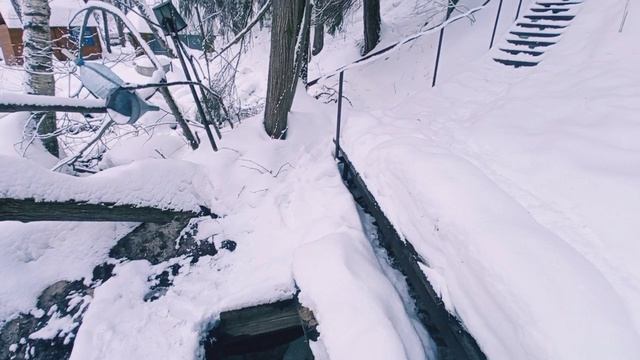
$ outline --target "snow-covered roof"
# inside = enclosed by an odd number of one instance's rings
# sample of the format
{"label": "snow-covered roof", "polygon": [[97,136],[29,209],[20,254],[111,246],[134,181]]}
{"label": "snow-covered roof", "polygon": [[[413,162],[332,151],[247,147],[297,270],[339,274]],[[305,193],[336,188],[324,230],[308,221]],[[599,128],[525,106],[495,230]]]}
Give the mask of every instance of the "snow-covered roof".
{"label": "snow-covered roof", "polygon": [[19,17],[17,13],[10,0],[0,0],[0,15],[4,21],[8,28],[17,28],[21,27],[21,22]]}
{"label": "snow-covered roof", "polygon": [[[77,12],[79,10],[84,6],[84,2],[80,0],[54,0],[50,2],[51,14],[49,25],[52,27],[67,27],[70,21]],[[0,0],[0,13],[8,28],[22,28],[22,22],[10,0]],[[97,26],[95,19],[91,16],[88,23],[89,26]],[[82,18],[80,17],[73,23],[79,25]]]}

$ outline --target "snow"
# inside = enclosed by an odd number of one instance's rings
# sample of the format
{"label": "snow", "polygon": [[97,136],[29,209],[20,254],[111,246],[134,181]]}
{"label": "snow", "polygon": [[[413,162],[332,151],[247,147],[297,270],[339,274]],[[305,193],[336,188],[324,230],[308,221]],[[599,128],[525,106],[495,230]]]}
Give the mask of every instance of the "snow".
{"label": "snow", "polygon": [[60,280],[73,281],[84,277],[90,279],[94,266],[106,260],[110,248],[114,246],[117,240],[131,230],[137,224],[87,223],[62,223],[42,222],[25,224],[16,222],[3,222],[1,226],[0,247],[4,250],[0,251],[0,275],[2,279],[2,287],[0,287],[0,321],[14,317],[18,312],[27,313],[35,306],[37,297],[48,286]]}
{"label": "snow", "polygon": [[25,199],[34,199],[38,201],[61,202],[75,200],[91,204],[108,203],[141,207],[145,206],[184,211],[200,212],[200,206],[215,207],[214,199],[209,198],[211,187],[208,180],[199,170],[197,165],[182,161],[166,161],[152,160],[136,162],[130,165],[109,169],[89,177],[79,178],[51,172],[40,167],[36,163],[7,156],[0,156],[0,198]]}
{"label": "snow", "polygon": [[105,107],[105,101],[98,99],[77,99],[49,96],[22,94],[11,92],[0,91],[0,105],[27,105],[46,106],[59,105],[91,107]]}
{"label": "snow", "polygon": [[[584,2],[555,45],[546,50],[543,62],[531,69],[513,69],[492,61],[511,27],[518,1],[504,1],[493,51],[488,46],[499,1],[492,1],[483,9],[446,27],[437,85],[430,88],[439,31],[432,31],[384,56],[346,71],[342,144],[394,226],[426,261],[421,268],[450,311],[459,317],[489,359],[640,359],[640,267],[637,263],[640,207],[638,147],[639,80],[638,13],[632,8],[620,33],[626,1]],[[136,224],[80,223],[2,223],[0,242],[0,322],[31,311],[41,290],[58,280],[89,279],[93,266],[108,261],[115,263],[115,274],[84,300],[88,306],[74,344],[72,359],[190,359],[202,357],[201,340],[224,311],[298,296],[319,320],[320,341],[310,344],[317,359],[434,359],[434,346],[418,320],[402,276],[390,268],[383,251],[371,243],[371,224],[360,214],[342,182],[332,154],[336,104],[323,105],[305,94],[299,86],[286,141],[272,141],[263,131],[260,115],[242,121],[233,131],[225,126],[217,154],[204,144],[196,151],[189,150],[180,134],[169,127],[173,120],[156,113],[140,120],[140,128],[118,127],[110,137],[97,174],[79,178],[48,172],[52,160],[34,143],[22,159],[19,144],[27,116],[24,112],[0,118],[0,194],[63,200],[80,195],[97,202],[125,196],[127,201],[191,210],[204,203],[224,217],[199,220],[197,241],[212,241],[220,252],[193,263],[185,256],[154,265],[144,260],[118,262],[108,258],[109,249]],[[437,25],[437,3],[383,0],[382,48]],[[267,29],[255,32],[238,66],[238,95],[242,103],[259,106],[265,94],[269,34]],[[362,19],[357,11],[347,18],[345,32],[326,39],[324,51],[312,59],[309,78],[324,75],[358,58]],[[144,301],[157,275],[175,263],[182,266],[165,294],[153,302]],[[55,319],[31,337],[50,338],[72,330],[68,317]],[[188,87],[171,88],[188,119],[196,114]],[[150,81],[134,73],[132,60],[113,65],[114,72],[131,83]],[[14,91],[15,71],[0,69],[4,90]],[[483,0],[461,0],[462,12],[479,7]],[[184,79],[176,62],[168,81]],[[220,248],[225,239],[238,243],[234,252]],[[319,85],[335,86],[336,78],[323,79]],[[523,2],[522,15],[533,2]],[[157,94],[148,101],[161,104]],[[204,140],[202,128],[193,127]]]}
{"label": "snow", "polygon": [[[309,304],[318,304],[320,313],[327,299],[335,298],[335,288],[310,283],[314,272],[300,267],[307,255],[294,255],[301,244],[312,243],[310,249],[333,242],[321,240],[341,229],[355,238],[354,247],[329,247],[329,253],[341,253],[342,269],[339,274],[347,274],[346,263],[361,262],[364,273],[377,280],[366,292],[376,297],[355,296],[357,290],[362,289],[359,278],[344,279],[343,284],[355,295],[341,298],[345,309],[367,308],[380,319],[387,319],[402,329],[406,339],[395,334],[393,328],[379,327],[374,333],[382,339],[394,339],[393,346],[379,345],[378,349],[395,358],[402,358],[406,351],[416,358],[422,358],[421,339],[399,296],[389,281],[384,278],[370,245],[363,236],[358,214],[348,192],[343,186],[329,149],[334,125],[325,118],[333,111],[333,107],[319,106],[299,91],[287,141],[273,141],[265,134],[259,117],[246,120],[233,131],[225,134],[223,147],[216,155],[217,161],[211,162],[211,151],[205,147],[194,152],[180,155],[205,167],[214,183],[213,190],[221,204],[229,209],[224,218],[207,220],[200,223],[197,237],[203,241],[212,237],[217,249],[226,238],[238,243],[234,253],[223,250],[213,257],[204,257],[192,266],[186,260],[176,260],[184,265],[166,295],[153,302],[144,302],[143,297],[149,286],[147,278],[167,267],[166,263],[154,267],[142,260],[116,266],[117,275],[96,290],[76,339],[72,359],[102,359],[106,357],[146,359],[193,358],[201,350],[199,344],[204,331],[213,325],[220,312],[290,298],[296,293],[296,282],[308,283],[309,293],[302,292]],[[328,340],[321,338],[333,359],[347,359],[358,351],[347,352],[341,339]],[[343,321],[328,313],[326,326],[333,328],[331,321]],[[297,261],[298,271],[292,271],[292,261]],[[393,297],[381,289],[396,293]],[[364,350],[365,341],[357,349]]]}
{"label": "snow", "polygon": [[[84,2],[79,0],[54,0],[49,2],[51,13],[49,24],[52,27],[68,27],[77,10],[84,6]],[[20,19],[10,0],[0,0],[0,12],[8,28],[22,28],[22,24]],[[87,26],[97,26],[96,19],[90,18]],[[79,23],[74,22],[74,25],[79,26]]]}
{"label": "snow", "polygon": [[[635,69],[640,53],[631,43],[637,27],[618,33],[624,1],[611,1],[606,4],[587,2],[540,65],[534,68],[514,70],[491,61],[491,51],[455,74],[447,75],[433,91],[410,80],[403,83],[405,89],[384,98],[366,86],[367,82],[379,83],[380,77],[365,76],[372,71],[407,80],[409,74],[394,69],[393,61],[402,62],[407,56],[381,62],[345,75],[350,82],[345,93],[358,111],[347,108],[342,142],[348,154],[395,226],[427,261],[425,273],[451,309],[460,317],[489,358],[633,359],[639,357],[640,272],[633,255],[637,252],[639,202],[637,148],[638,75]],[[430,52],[427,38],[415,44],[412,53]],[[482,38],[469,36],[465,42]]]}
{"label": "snow", "polygon": [[352,359],[356,358],[377,359],[424,359],[426,355],[424,348],[431,345],[422,344],[418,331],[407,316],[401,297],[385,275],[368,241],[362,234],[362,229],[345,230],[341,232],[333,233],[301,247],[295,252],[293,270],[296,283],[301,289],[299,297],[302,304],[312,309],[319,323],[320,341],[324,346],[330,359]]}

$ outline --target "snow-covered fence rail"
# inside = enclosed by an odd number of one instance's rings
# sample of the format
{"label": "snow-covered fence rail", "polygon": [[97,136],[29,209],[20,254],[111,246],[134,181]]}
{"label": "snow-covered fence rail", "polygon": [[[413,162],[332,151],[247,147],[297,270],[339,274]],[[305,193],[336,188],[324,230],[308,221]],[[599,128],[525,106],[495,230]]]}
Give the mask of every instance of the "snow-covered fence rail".
{"label": "snow-covered fence rail", "polygon": [[3,156],[0,156],[0,221],[117,221],[140,222],[168,222],[177,217],[192,217],[204,215],[216,216],[210,210],[204,195],[211,192],[209,183],[205,175],[200,173],[197,165],[183,161],[163,160],[140,161],[135,163],[106,170],[94,175],[80,178],[49,171],[27,160]]}
{"label": "snow-covered fence rail", "polygon": [[388,252],[393,261],[394,266],[404,275],[421,321],[438,348],[438,359],[445,360],[456,360],[460,359],[473,360],[486,360],[486,356],[458,318],[447,311],[443,302],[421,269],[423,262],[409,241],[404,240],[386,216],[377,201],[367,187],[364,181],[341,147],[337,146],[337,158],[342,169],[343,179],[356,200],[376,221],[380,243]]}
{"label": "snow-covered fence rail", "polygon": [[76,99],[51,96],[21,94],[0,92],[0,113],[4,112],[37,111],[53,111],[66,112],[89,113],[107,113],[105,101],[100,99]]}
{"label": "snow-covered fence rail", "polygon": [[138,207],[133,205],[110,203],[100,203],[94,204],[75,201],[56,202],[46,201],[37,201],[33,199],[20,199],[0,198],[0,221],[18,221],[23,222],[46,221],[88,221],[135,222],[166,223],[178,218],[190,218],[210,214],[205,207],[202,212],[181,211],[169,210],[151,207]]}

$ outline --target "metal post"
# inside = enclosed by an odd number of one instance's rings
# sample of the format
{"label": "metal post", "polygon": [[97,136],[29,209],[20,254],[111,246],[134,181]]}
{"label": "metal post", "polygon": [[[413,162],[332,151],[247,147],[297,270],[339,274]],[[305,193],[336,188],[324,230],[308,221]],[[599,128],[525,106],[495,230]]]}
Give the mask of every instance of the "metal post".
{"label": "metal post", "polygon": [[338,101],[336,134],[335,141],[336,146],[335,151],[334,158],[338,159],[340,151],[340,135],[341,125],[342,105],[343,89],[344,71],[341,71],[339,75]]}
{"label": "metal post", "polygon": [[[180,46],[180,52],[186,57],[190,64],[193,72],[197,82],[202,84],[201,79],[198,73],[192,58],[187,56],[187,52],[182,42],[178,41],[178,45]],[[215,121],[212,121],[214,128],[219,139],[223,138],[222,137],[219,128]],[[207,99],[203,89],[200,86],[200,95],[203,99]],[[213,113],[208,104],[205,100],[205,106],[209,114]],[[203,119],[203,122],[208,123],[207,119]]]}
{"label": "metal post", "polygon": [[435,65],[433,77],[432,82],[432,87],[435,87],[437,75],[439,63],[441,53],[441,49],[443,41],[444,27],[442,27],[440,31],[438,47],[437,52]]}
{"label": "metal post", "polygon": [[499,18],[502,6],[503,0],[500,0],[498,8],[495,22],[491,39],[490,46],[489,48],[491,49],[493,45],[497,28],[499,20]]}
{"label": "metal post", "polygon": [[[219,151],[216,144],[212,133],[205,113],[196,91],[194,85],[189,85],[192,95],[196,104],[197,109],[199,114],[202,119],[209,140],[214,151]],[[171,31],[171,35],[170,36],[173,42],[176,49],[177,54],[186,77],[188,81],[192,81],[190,73],[185,61],[182,53],[180,49],[178,35],[175,31]],[[166,24],[170,26],[169,28],[173,30],[174,28],[173,24]]]}
{"label": "metal post", "polygon": [[519,0],[519,2],[516,15],[515,18],[517,20],[519,16],[520,10],[521,10],[522,0]]}

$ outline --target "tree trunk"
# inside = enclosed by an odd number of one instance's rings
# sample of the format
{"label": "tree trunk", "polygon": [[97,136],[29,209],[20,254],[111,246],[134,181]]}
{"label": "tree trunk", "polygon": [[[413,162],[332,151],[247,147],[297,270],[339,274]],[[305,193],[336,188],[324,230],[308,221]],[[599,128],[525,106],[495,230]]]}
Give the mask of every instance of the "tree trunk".
{"label": "tree trunk", "polygon": [[323,48],[324,44],[324,23],[320,16],[320,12],[324,4],[324,0],[316,0],[314,7],[314,16],[315,20],[314,25],[314,32],[312,50],[312,55],[315,56],[319,54]]}
{"label": "tree trunk", "polygon": [[299,59],[295,59],[300,63],[300,69],[298,73],[299,77],[306,86],[308,78],[308,66],[310,55],[310,47],[311,13],[312,7],[309,0],[304,0],[304,6],[302,12],[302,16],[303,20],[301,24],[303,28],[301,33],[302,37],[299,43],[300,48],[298,50],[297,48]]}
{"label": "tree trunk", "polygon": [[[51,10],[47,0],[24,0],[22,5],[23,37],[24,51],[23,49],[24,67],[26,74],[25,85],[27,94],[55,96],[55,81],[53,73],[52,56],[52,45],[49,24]],[[52,135],[56,130],[56,117],[55,112],[33,112],[32,117],[32,130],[42,136]],[[42,139],[45,148],[54,156],[59,156],[59,149],[57,139],[54,135]]]}
{"label": "tree trunk", "polygon": [[[102,10],[101,13],[103,26],[103,30],[104,34],[103,35],[105,43],[107,53],[111,53],[111,43],[110,39],[109,28],[108,19],[106,11]],[[78,40],[83,42],[83,39]]]}
{"label": "tree trunk", "polygon": [[380,25],[381,21],[380,14],[380,5],[379,0],[363,0],[364,33],[364,44],[362,54],[366,54],[372,50],[378,44],[380,35]]}
{"label": "tree trunk", "polygon": [[124,25],[122,21],[118,18],[116,18],[116,24],[119,41],[120,46],[123,48],[126,46],[126,37],[124,31]]}
{"label": "tree trunk", "polygon": [[264,119],[264,127],[268,135],[275,139],[282,139],[286,138],[287,118],[293,101],[297,79],[295,57],[297,39],[303,12],[301,8],[306,0],[274,0],[272,7],[272,20],[271,39],[267,94]]}

